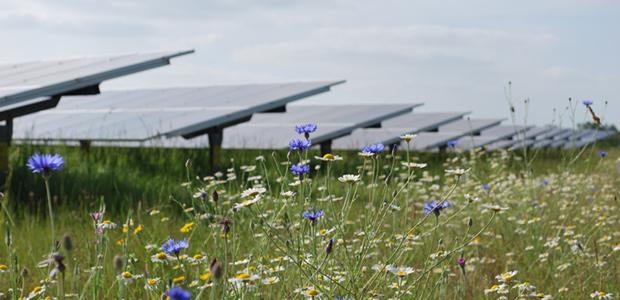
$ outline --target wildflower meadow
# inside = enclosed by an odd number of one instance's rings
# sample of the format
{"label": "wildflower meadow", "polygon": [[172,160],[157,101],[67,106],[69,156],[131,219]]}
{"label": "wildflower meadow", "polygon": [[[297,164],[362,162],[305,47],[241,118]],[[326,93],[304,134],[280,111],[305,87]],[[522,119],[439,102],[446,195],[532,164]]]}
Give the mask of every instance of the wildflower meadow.
{"label": "wildflower meadow", "polygon": [[[404,135],[402,148],[376,143],[353,153],[320,153],[311,149],[313,133],[321,130],[321,124],[300,124],[291,130],[290,149],[265,153],[235,152],[219,172],[206,171],[203,151],[188,160],[184,155],[148,157],[149,150],[133,150],[143,156],[110,159],[115,149],[100,150],[48,145],[15,145],[11,157],[13,176],[1,208],[5,239],[0,254],[0,299],[307,299],[614,299],[620,291],[620,236],[618,195],[620,164],[617,149],[602,150],[591,144],[582,149],[558,150],[498,150],[475,149],[463,152],[451,145],[446,153],[422,154],[409,151],[416,135]],[[95,191],[117,194],[105,197]],[[146,164],[158,165],[147,171]]]}

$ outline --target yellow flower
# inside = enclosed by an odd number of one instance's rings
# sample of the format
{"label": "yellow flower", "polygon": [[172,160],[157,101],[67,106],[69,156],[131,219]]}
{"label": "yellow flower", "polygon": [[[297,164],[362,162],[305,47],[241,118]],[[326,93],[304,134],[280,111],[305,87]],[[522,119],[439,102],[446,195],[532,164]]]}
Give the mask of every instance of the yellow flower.
{"label": "yellow flower", "polygon": [[194,222],[190,222],[192,223],[188,223],[183,226],[180,230],[182,232],[190,232],[195,224]]}
{"label": "yellow flower", "polygon": [[134,234],[136,234],[137,236],[138,232],[142,231],[142,226],[140,225],[134,230]]}
{"label": "yellow flower", "polygon": [[181,282],[185,280],[185,276],[179,276],[181,277],[174,278],[173,281],[174,282],[176,283]]}
{"label": "yellow flower", "polygon": [[210,276],[210,272],[208,272],[202,275],[200,275],[200,279],[204,281],[208,280]]}
{"label": "yellow flower", "polygon": [[123,245],[124,241],[125,243],[124,239],[122,239],[118,241],[117,244],[118,245],[120,246]]}

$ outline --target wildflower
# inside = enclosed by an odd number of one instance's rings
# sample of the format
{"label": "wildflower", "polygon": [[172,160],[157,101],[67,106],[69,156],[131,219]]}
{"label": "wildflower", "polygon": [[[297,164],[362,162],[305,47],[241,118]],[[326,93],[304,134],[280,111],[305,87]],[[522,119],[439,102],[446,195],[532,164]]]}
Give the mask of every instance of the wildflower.
{"label": "wildflower", "polygon": [[206,189],[199,188],[197,193],[196,193],[192,196],[195,198],[200,198],[204,201],[207,198],[208,194],[205,190]]}
{"label": "wildflower", "polygon": [[583,102],[582,101],[583,105],[588,106],[590,106],[594,103],[591,101],[586,101],[588,100],[584,101]]}
{"label": "wildflower", "polygon": [[519,282],[514,279],[514,278],[518,272],[517,270],[509,272],[499,275],[498,274],[495,278],[499,280],[501,282],[508,282],[506,283],[515,282]]}
{"label": "wildflower", "polygon": [[363,148],[363,152],[361,153],[368,153],[377,154],[383,151],[384,151],[385,145],[384,147],[383,143],[378,143],[368,146],[364,146]]}
{"label": "wildflower", "polygon": [[266,192],[267,191],[265,188],[259,187],[254,188],[247,189],[240,195],[243,197],[253,197],[261,194]]}
{"label": "wildflower", "polygon": [[151,255],[151,260],[154,262],[160,262],[165,263],[167,264],[169,259],[166,253],[159,253],[152,256]]}
{"label": "wildflower", "polygon": [[250,200],[246,200],[242,202],[234,204],[233,206],[233,210],[237,210],[243,207],[248,207],[256,203],[261,199],[262,199],[262,196],[258,195],[256,197]]}
{"label": "wildflower", "polygon": [[94,221],[98,221],[103,215],[103,213],[92,213],[88,214],[93,218]]}
{"label": "wildflower", "polygon": [[117,225],[109,220],[106,220],[96,226],[100,228],[109,229],[116,228],[117,226]]}
{"label": "wildflower", "polygon": [[352,183],[356,182],[360,180],[360,175],[359,175],[346,174],[338,178],[338,180],[344,183]]}
{"label": "wildflower", "polygon": [[134,234],[137,235],[141,230],[142,232],[142,226],[140,225],[134,230]]}
{"label": "wildflower", "polygon": [[415,163],[401,162],[402,165],[408,168],[417,169],[425,168],[428,165],[425,163]]}
{"label": "wildflower", "polygon": [[314,222],[323,215],[323,210],[316,209],[316,213],[311,211],[306,211],[303,213],[303,217],[309,219],[313,222]]}
{"label": "wildflower", "polygon": [[157,214],[161,213],[159,212],[161,211],[155,209],[153,210],[149,213],[151,216]]}
{"label": "wildflower", "polygon": [[449,175],[454,175],[461,176],[466,174],[472,169],[470,168],[466,169],[467,170],[463,169],[447,170],[444,171]]}
{"label": "wildflower", "polygon": [[452,141],[448,141],[446,145],[449,147],[453,147],[457,145],[458,141],[456,140],[450,140]]}
{"label": "wildflower", "polygon": [[190,232],[193,228],[193,227],[195,224],[195,222],[189,222],[191,223],[186,223],[180,230],[180,232]]}
{"label": "wildflower", "polygon": [[527,282],[523,282],[525,283],[518,283],[512,288],[517,288],[522,291],[532,291],[536,289],[536,287],[532,285]]}
{"label": "wildflower", "polygon": [[304,134],[306,139],[309,139],[310,135],[309,134],[316,131],[317,127],[317,125],[313,123],[309,124],[301,125],[299,126],[295,126],[295,131],[299,134]]}
{"label": "wildflower", "polygon": [[607,293],[595,291],[594,293],[590,294],[591,298],[597,298],[598,296],[598,299],[613,299],[613,293]]}
{"label": "wildflower", "polygon": [[479,201],[480,199],[474,196],[469,194],[465,194],[464,197],[470,202],[468,203]]}
{"label": "wildflower", "polygon": [[329,240],[327,245],[325,249],[326,255],[328,255],[332,252],[333,246],[333,240],[331,237],[330,240]]}
{"label": "wildflower", "polygon": [[290,150],[303,150],[307,149],[312,145],[311,140],[304,140],[294,139],[289,141]]}
{"label": "wildflower", "polygon": [[311,289],[306,292],[306,296],[311,297],[319,297],[319,299],[322,295],[323,294],[314,289]]}
{"label": "wildflower", "polygon": [[343,158],[337,155],[333,155],[333,154],[328,153],[323,156],[324,157],[316,156],[315,155],[315,159],[317,159],[323,161],[330,161],[343,160]]}
{"label": "wildflower", "polygon": [[188,291],[184,290],[180,288],[175,287],[170,289],[167,293],[168,297],[172,300],[189,300],[192,294]]}
{"label": "wildflower", "polygon": [[400,138],[405,140],[408,143],[414,138],[418,136],[415,134],[405,134],[398,137],[400,137]]}
{"label": "wildflower", "polygon": [[44,284],[43,286],[39,286],[35,287],[31,293],[29,294],[28,299],[34,299],[35,297],[44,293],[46,289],[46,287]]}
{"label": "wildflower", "polygon": [[288,192],[281,192],[280,194],[283,198],[287,199],[292,197],[296,195],[297,194],[291,191],[286,191]]}
{"label": "wildflower", "polygon": [[510,209],[507,207],[501,207],[498,205],[494,205],[484,204],[483,207],[490,209],[496,212],[504,211]]}
{"label": "wildflower", "polygon": [[169,238],[162,246],[163,250],[168,254],[173,254],[177,256],[179,255],[180,250],[185,249],[189,247],[189,244],[187,243],[187,239],[184,239],[176,242],[171,238]]}
{"label": "wildflower", "polygon": [[303,164],[299,164],[291,166],[291,170],[293,174],[297,175],[305,173],[309,173],[310,169],[310,166]]}
{"label": "wildflower", "polygon": [[268,277],[270,278],[266,278],[261,282],[265,285],[270,285],[276,283],[280,281],[278,277]]}
{"label": "wildflower", "polygon": [[173,282],[177,283],[179,282],[183,282],[185,280],[185,276],[181,276],[179,277],[173,278]]}
{"label": "wildflower", "polygon": [[485,289],[485,294],[493,292],[496,292],[502,294],[508,293],[507,286],[506,284],[503,284],[499,285],[495,285],[493,286],[489,289]]}
{"label": "wildflower", "polygon": [[226,217],[222,219],[216,224],[219,224],[221,226],[221,230],[224,235],[226,235],[230,230],[230,225],[234,223],[230,219]]}
{"label": "wildflower", "polygon": [[393,267],[391,265],[377,264],[372,267],[373,270],[378,271],[387,271],[392,269]]}
{"label": "wildflower", "polygon": [[131,273],[127,272],[123,272],[123,273],[117,276],[117,279],[118,277],[119,281],[123,281],[124,284],[127,285],[131,283],[132,283],[133,279],[139,278],[141,276],[137,275],[132,275]]}
{"label": "wildflower", "polygon": [[159,278],[147,279],[146,283],[147,282],[144,288],[148,290],[155,290],[157,289],[159,284],[161,281],[162,280],[158,277]]}
{"label": "wildflower", "polygon": [[206,281],[207,280],[211,277],[211,272],[208,272],[204,274],[199,276],[200,280]]}
{"label": "wildflower", "polygon": [[608,153],[603,151],[601,151],[600,153],[599,151],[599,156],[604,157],[608,155]]}
{"label": "wildflower", "polygon": [[441,210],[451,206],[451,205],[448,201],[444,201],[441,205],[436,201],[434,200],[430,203],[425,203],[423,208],[426,212],[425,215],[430,214],[428,213],[434,212],[436,216],[439,216]]}
{"label": "wildflower", "polygon": [[413,268],[409,267],[401,267],[397,268],[391,268],[388,270],[399,277],[404,277],[415,272]]}
{"label": "wildflower", "polygon": [[51,170],[57,170],[61,169],[61,167],[65,162],[63,158],[58,154],[53,155],[49,154],[42,155],[38,153],[36,153],[28,159],[28,163],[27,166],[35,173],[41,173],[43,177],[48,178],[51,176]]}

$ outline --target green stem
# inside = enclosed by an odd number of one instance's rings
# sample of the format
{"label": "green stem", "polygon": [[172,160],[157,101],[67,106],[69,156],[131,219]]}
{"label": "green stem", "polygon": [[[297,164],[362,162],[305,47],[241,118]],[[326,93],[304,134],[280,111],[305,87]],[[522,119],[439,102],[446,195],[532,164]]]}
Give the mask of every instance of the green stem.
{"label": "green stem", "polygon": [[52,236],[51,234],[52,240],[52,253],[56,252],[55,237],[55,230],[53,213],[52,208],[51,195],[49,185],[49,178],[44,178],[46,189],[48,203],[49,215],[51,226]]}

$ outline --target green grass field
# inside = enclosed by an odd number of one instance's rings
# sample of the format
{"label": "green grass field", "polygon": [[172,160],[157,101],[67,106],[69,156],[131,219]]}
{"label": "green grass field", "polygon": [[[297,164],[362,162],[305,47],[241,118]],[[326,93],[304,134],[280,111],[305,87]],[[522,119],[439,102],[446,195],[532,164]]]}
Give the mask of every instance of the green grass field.
{"label": "green grass field", "polygon": [[[1,217],[6,237],[0,251],[0,291],[5,299],[77,298],[82,299],[159,299],[174,286],[191,292],[191,299],[501,299],[539,298],[574,299],[616,297],[620,286],[620,238],[618,194],[620,167],[619,150],[588,147],[582,151],[564,150],[474,152],[435,154],[409,153],[405,148],[392,155],[387,151],[363,157],[356,152],[337,153],[343,160],[322,161],[317,151],[224,151],[221,173],[210,174],[205,150],[89,148],[58,146],[13,145],[10,154],[10,172]],[[49,202],[53,211],[54,231],[51,227],[45,179],[33,172],[25,165],[34,153],[59,153],[66,162],[49,177]],[[167,252],[161,247],[170,238],[177,242],[186,238],[188,246]],[[290,167],[305,161],[311,172],[295,176]],[[65,259],[48,260],[54,240],[60,241],[57,251]],[[103,213],[96,220],[90,213]],[[602,158],[599,151],[609,152]]]}

